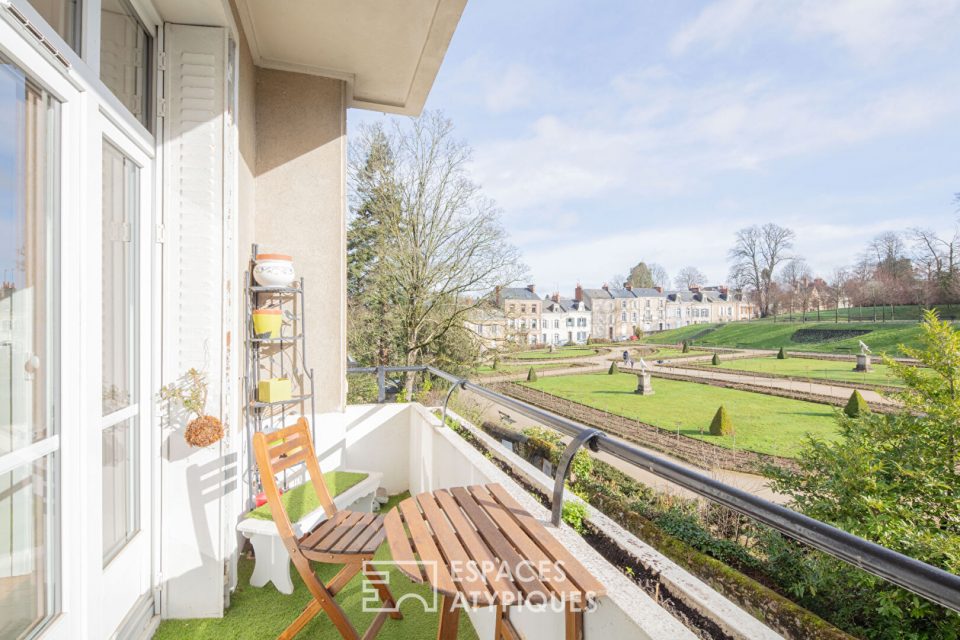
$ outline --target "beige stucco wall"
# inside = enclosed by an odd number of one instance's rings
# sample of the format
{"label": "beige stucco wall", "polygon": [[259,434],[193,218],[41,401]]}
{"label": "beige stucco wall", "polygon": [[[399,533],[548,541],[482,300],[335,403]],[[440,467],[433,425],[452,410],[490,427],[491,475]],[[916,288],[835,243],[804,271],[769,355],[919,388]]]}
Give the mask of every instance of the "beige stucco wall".
{"label": "beige stucco wall", "polygon": [[253,232],[261,251],[292,254],[297,273],[306,279],[306,327],[308,364],[314,369],[318,412],[342,409],[345,401],[346,331],[346,254],[345,231],[346,150],[345,83],[337,80],[290,72],[259,68],[256,72],[255,112],[256,143],[254,172],[255,208]]}

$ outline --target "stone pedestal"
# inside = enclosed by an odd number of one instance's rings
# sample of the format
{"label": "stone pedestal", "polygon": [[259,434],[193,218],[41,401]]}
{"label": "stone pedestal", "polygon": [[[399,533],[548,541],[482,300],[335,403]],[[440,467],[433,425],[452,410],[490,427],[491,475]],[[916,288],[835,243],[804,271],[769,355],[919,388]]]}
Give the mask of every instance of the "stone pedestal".
{"label": "stone pedestal", "polygon": [[869,372],[871,369],[871,363],[870,356],[863,354],[858,354],[854,371],[859,372]]}
{"label": "stone pedestal", "polygon": [[635,393],[643,396],[653,395],[654,391],[652,385],[651,377],[649,373],[642,373],[638,375],[638,385]]}

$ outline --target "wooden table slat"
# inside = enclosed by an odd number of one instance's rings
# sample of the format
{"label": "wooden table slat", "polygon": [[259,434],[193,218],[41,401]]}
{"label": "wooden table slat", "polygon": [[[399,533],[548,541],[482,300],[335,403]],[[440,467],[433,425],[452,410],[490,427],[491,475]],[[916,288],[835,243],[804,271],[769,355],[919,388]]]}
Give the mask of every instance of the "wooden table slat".
{"label": "wooden table slat", "polygon": [[451,597],[456,596],[457,590],[448,570],[446,560],[436,546],[416,502],[413,498],[407,498],[398,505],[411,534],[415,546],[425,570],[427,579],[436,591]]}
{"label": "wooden table slat", "polygon": [[463,487],[454,487],[450,492],[476,527],[479,534],[499,559],[509,570],[514,583],[523,593],[526,599],[533,604],[543,604],[551,596],[551,591],[530,572],[526,562],[506,539],[495,523],[478,504],[472,494]]}
{"label": "wooden table slat", "polygon": [[456,531],[464,545],[474,559],[479,562],[487,581],[500,603],[507,606],[517,603],[521,600],[520,592],[510,579],[504,575],[500,568],[500,562],[478,534],[474,527],[463,513],[450,493],[444,489],[433,494],[436,500]]}
{"label": "wooden table slat", "polygon": [[[554,561],[519,525],[511,513],[498,502],[483,485],[473,485],[469,490],[477,502],[492,519],[496,522],[504,536],[508,538],[511,543],[528,561],[529,573],[536,572],[546,577],[545,584],[563,600],[583,601],[583,593],[566,575],[562,568],[556,569]],[[524,573],[525,579],[529,575]]]}
{"label": "wooden table slat", "polygon": [[384,525],[387,535],[387,539],[392,559],[400,570],[415,582],[424,583],[424,576],[418,567],[416,559],[398,510],[393,508],[384,518]]}
{"label": "wooden table slat", "polygon": [[542,549],[560,563],[567,575],[583,592],[597,596],[605,595],[606,591],[604,586],[548,531],[544,525],[525,510],[509,493],[505,488],[497,484],[487,485],[489,491],[511,514],[519,524]]}
{"label": "wooden table slat", "polygon": [[437,543],[450,568],[450,572],[466,602],[471,606],[488,606],[493,603],[493,599],[479,570],[480,568],[463,547],[452,526],[440,509],[431,493],[417,494],[416,499],[434,534]]}

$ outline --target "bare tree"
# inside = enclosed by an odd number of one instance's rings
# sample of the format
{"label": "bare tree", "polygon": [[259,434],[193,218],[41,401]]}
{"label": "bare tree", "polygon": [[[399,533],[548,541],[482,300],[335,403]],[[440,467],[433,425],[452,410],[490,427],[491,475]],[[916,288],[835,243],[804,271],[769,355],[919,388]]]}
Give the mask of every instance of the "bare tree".
{"label": "bare tree", "polygon": [[827,291],[830,303],[833,304],[835,311],[835,321],[839,323],[839,310],[842,305],[846,305],[848,296],[847,287],[850,276],[848,270],[842,266],[834,269],[829,286]]}
{"label": "bare tree", "polygon": [[707,278],[700,270],[693,266],[686,266],[680,270],[674,280],[675,286],[679,289],[688,289],[695,286],[701,286],[706,284]]}
{"label": "bare tree", "polygon": [[756,225],[739,230],[736,234],[736,242],[729,252],[729,257],[732,263],[731,267],[730,278],[738,288],[753,291],[761,311],[761,316],[769,315],[771,304],[771,288],[778,266],[789,258],[788,251],[792,249],[795,236],[793,230],[771,223],[760,226]]}
{"label": "bare tree", "polygon": [[657,263],[649,263],[649,269],[654,285],[663,288],[668,288],[670,283],[670,278],[665,268],[661,265]]}
{"label": "bare tree", "polygon": [[779,279],[782,292],[792,317],[793,308],[799,303],[802,311],[805,315],[810,295],[810,283],[812,279],[812,272],[803,258],[795,257],[785,264]]}
{"label": "bare tree", "polygon": [[[519,281],[527,271],[500,223],[499,210],[469,177],[467,166],[472,150],[454,136],[452,122],[441,114],[428,112],[417,118],[395,122],[386,132],[377,133],[376,127],[364,127],[351,151],[351,179],[356,180],[365,170],[372,143],[389,145],[391,160],[389,198],[378,198],[378,190],[369,190],[366,206],[377,212],[383,230],[382,255],[378,261],[381,286],[390,288],[392,304],[388,311],[398,326],[396,340],[407,366],[431,361],[448,333],[462,328],[470,311],[482,303],[483,297],[474,294]],[[414,375],[407,375],[406,392],[412,392]]]}
{"label": "bare tree", "polygon": [[954,302],[957,298],[960,277],[960,232],[955,228],[951,238],[942,238],[930,229],[915,228],[910,230],[913,247],[913,261],[925,282],[926,293],[937,302]]}

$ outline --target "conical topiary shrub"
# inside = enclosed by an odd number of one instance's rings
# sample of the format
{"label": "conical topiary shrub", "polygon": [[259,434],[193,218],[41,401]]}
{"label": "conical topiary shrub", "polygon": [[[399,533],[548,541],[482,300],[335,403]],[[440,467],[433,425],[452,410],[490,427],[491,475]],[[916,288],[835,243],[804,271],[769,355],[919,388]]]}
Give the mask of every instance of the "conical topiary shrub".
{"label": "conical topiary shrub", "polygon": [[712,359],[712,364],[716,366],[720,364],[720,359],[718,354],[714,352]]}
{"label": "conical topiary shrub", "polygon": [[778,359],[782,360],[787,358],[787,356],[784,347],[781,347],[777,355],[777,359]]}
{"label": "conical topiary shrub", "polygon": [[870,411],[869,406],[858,390],[855,390],[851,395],[844,409],[844,413],[851,418],[856,418]]}
{"label": "conical topiary shrub", "polygon": [[682,343],[682,353],[689,353],[690,349],[689,341],[685,340]]}
{"label": "conical topiary shrub", "polygon": [[611,375],[618,373],[617,361],[613,361],[610,366],[608,370],[608,374]]}
{"label": "conical topiary shrub", "polygon": [[537,374],[534,368],[531,366],[528,371],[527,377],[527,381],[532,382],[538,381],[537,380]]}
{"label": "conical topiary shrub", "polygon": [[730,415],[722,404],[715,415],[710,426],[710,435],[723,436],[733,435],[734,429]]}

